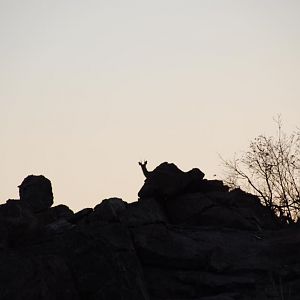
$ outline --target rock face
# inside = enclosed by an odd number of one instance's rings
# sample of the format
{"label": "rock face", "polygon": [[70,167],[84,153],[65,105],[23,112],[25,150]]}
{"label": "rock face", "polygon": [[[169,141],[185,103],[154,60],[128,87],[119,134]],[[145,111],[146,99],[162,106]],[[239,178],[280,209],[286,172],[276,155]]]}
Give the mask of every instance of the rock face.
{"label": "rock face", "polygon": [[163,163],[147,177],[138,202],[127,203],[118,198],[105,199],[94,208],[86,208],[74,214],[68,207],[61,205],[51,207],[53,199],[50,181],[42,176],[29,176],[22,183],[20,189],[21,200],[9,200],[0,207],[0,300],[41,300],[112,300],[160,300],[234,300],[299,299],[300,285],[300,262],[298,251],[300,244],[300,229],[298,225],[284,225],[267,209],[261,205],[258,198],[239,190],[230,191],[219,181],[206,180],[199,168],[185,173],[172,164]]}

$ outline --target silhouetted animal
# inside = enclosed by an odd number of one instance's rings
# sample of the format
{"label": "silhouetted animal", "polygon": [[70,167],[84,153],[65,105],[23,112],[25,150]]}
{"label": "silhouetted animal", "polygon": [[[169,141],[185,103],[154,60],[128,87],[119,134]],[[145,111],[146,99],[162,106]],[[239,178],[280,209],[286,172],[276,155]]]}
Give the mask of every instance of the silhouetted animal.
{"label": "silhouetted animal", "polygon": [[150,174],[150,173],[147,169],[146,164],[147,166],[147,161],[142,162],[141,160],[139,163],[140,167],[141,165],[142,171],[143,173],[146,178],[148,178]]}

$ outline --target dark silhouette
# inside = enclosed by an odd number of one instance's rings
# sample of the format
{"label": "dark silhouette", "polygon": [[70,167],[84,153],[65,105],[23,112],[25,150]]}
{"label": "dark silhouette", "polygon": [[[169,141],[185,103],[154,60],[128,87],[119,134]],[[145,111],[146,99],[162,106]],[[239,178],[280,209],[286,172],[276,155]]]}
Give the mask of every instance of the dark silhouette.
{"label": "dark silhouette", "polygon": [[241,186],[246,190],[258,196],[263,204],[271,209],[283,220],[288,223],[292,223],[297,221],[299,216],[300,210],[300,129],[289,135],[283,132],[281,119],[279,116],[275,121],[277,125],[277,136],[272,136],[260,135],[250,142],[249,149],[237,158],[230,160],[222,160],[228,173],[226,178],[227,184],[233,187]]}
{"label": "dark silhouette", "polygon": [[37,212],[41,210],[46,209],[51,207],[53,203],[53,197],[52,188],[50,180],[45,177],[41,175],[37,176],[33,175],[29,175],[31,176],[26,177],[23,181],[19,186],[19,190],[20,200],[28,205],[29,208],[35,212]]}
{"label": "dark silhouette", "polygon": [[0,300],[86,300],[103,299],[144,300],[156,299],[249,300],[281,299],[298,300],[300,287],[299,233],[300,227],[296,224],[282,226],[279,218],[269,209],[261,204],[258,197],[237,189],[230,191],[221,181],[204,179],[204,173],[196,168],[186,172],[181,171],[175,164],[164,162],[152,171],[146,169],[147,162],[140,162],[146,180],[137,202],[127,203],[118,198],[106,199],[93,208],[85,208],[75,214],[65,205],[52,206],[53,200],[51,182],[43,176],[29,175],[20,186],[20,200],[9,200],[0,207]]}
{"label": "dark silhouette", "polygon": [[146,167],[147,161],[143,163],[141,162],[139,163],[146,178],[144,186],[141,189],[138,194],[140,198],[153,197],[162,197],[164,198],[184,192],[186,192],[196,186],[201,182],[204,177],[204,173],[196,168],[193,169],[185,173],[178,168],[175,164],[171,163],[165,162],[156,167],[153,171],[149,172]]}
{"label": "dark silhouette", "polygon": [[140,167],[141,165],[142,171],[143,173],[146,178],[148,178],[150,174],[149,170],[148,172],[146,165],[147,167],[147,161],[141,162],[143,161],[139,162]]}

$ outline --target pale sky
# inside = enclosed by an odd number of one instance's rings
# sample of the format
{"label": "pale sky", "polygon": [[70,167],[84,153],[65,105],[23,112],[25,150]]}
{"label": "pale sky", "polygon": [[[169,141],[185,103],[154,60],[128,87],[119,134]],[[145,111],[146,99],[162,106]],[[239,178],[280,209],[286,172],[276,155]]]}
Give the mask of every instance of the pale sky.
{"label": "pale sky", "polygon": [[247,149],[250,140],[261,133],[275,134],[274,116],[281,113],[287,133],[300,125],[300,0],[118,0],[80,0],[0,0],[0,144],[0,204],[11,198],[18,198],[17,185],[29,174],[43,174],[51,180],[56,204],[64,203],[74,210],[94,206],[109,197],[119,197],[128,202],[136,201],[138,191],[144,179],[137,163],[146,158],[150,169],[165,161],[173,162],[186,171],[197,166],[211,179],[215,173],[220,179],[222,170],[219,154],[229,159],[237,152]]}

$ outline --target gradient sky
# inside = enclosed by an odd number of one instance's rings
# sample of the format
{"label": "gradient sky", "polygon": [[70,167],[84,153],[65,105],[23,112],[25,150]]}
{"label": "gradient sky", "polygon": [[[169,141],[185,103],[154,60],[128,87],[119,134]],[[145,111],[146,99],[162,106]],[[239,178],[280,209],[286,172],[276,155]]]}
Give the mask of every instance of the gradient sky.
{"label": "gradient sky", "polygon": [[0,143],[0,202],[4,203],[9,198],[18,198],[17,186],[28,174],[43,174],[52,181],[55,204],[64,203],[76,211],[85,207],[92,207],[105,198],[116,196],[129,202],[137,200],[137,193],[144,179],[137,163],[140,159],[147,159],[150,170],[163,161],[173,162],[186,171],[197,166],[211,179],[215,173],[220,179],[222,170],[219,154],[230,159],[235,152],[247,149],[250,140],[261,133],[274,134],[276,128],[271,118],[281,113],[287,132],[300,125],[300,0],[125,0],[94,0],[0,0]]}

